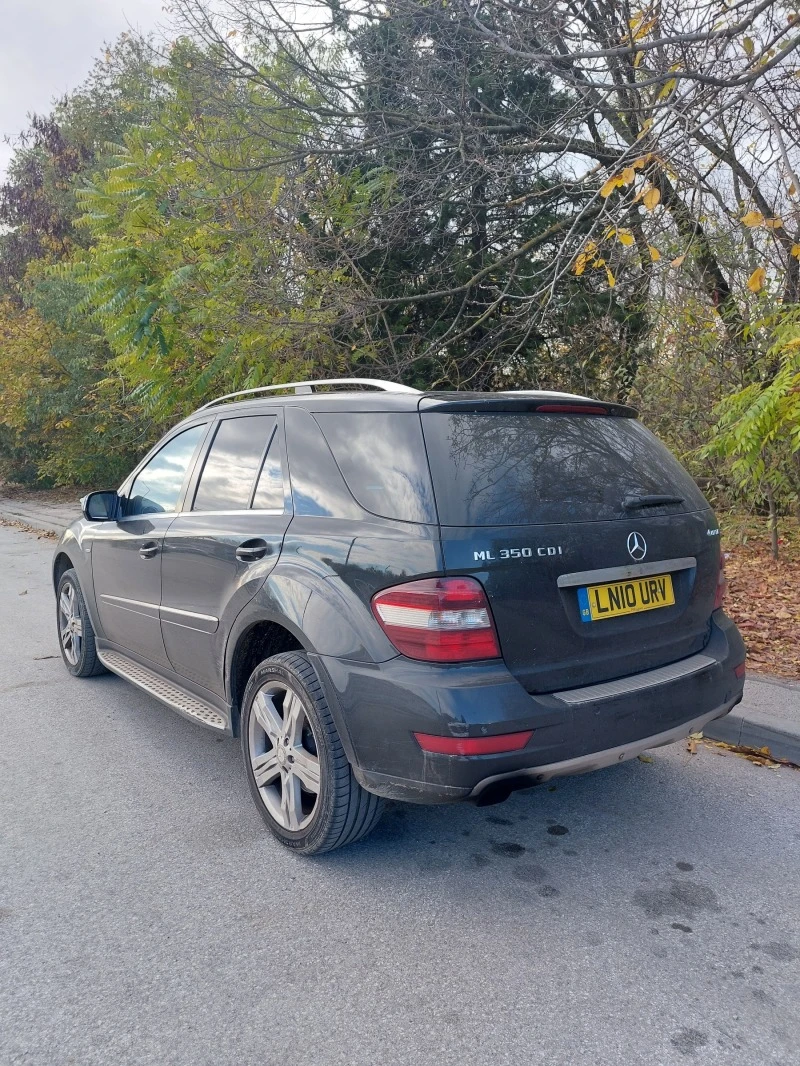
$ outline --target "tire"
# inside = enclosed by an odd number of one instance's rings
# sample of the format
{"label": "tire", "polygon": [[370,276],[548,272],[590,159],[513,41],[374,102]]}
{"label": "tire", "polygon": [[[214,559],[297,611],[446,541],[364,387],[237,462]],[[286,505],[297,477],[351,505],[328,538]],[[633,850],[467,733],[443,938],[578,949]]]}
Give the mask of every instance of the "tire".
{"label": "tire", "polygon": [[70,673],[76,677],[86,677],[98,675],[107,672],[97,656],[95,634],[83,597],[76,571],[70,568],[62,574],[58,584],[56,598],[56,611],[59,645],[65,665]]}
{"label": "tire", "polygon": [[363,838],[376,826],[382,812],[382,799],[364,790],[355,778],[335,726],[318,675],[307,657],[300,652],[284,652],[264,661],[253,671],[244,694],[240,732],[246,773],[253,800],[273,835],[285,846],[308,856],[326,853]]}

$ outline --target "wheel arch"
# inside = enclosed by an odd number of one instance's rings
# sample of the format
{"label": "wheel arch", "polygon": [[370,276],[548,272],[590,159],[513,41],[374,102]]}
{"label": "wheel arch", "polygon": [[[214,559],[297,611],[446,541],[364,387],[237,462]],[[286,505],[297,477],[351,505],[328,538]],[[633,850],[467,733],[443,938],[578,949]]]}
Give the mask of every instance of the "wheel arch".
{"label": "wheel arch", "polygon": [[57,589],[62,576],[67,570],[75,568],[72,559],[65,551],[61,550],[57,552],[53,562],[52,572],[54,589]]}
{"label": "wheel arch", "polygon": [[254,619],[236,638],[228,660],[228,687],[231,711],[231,730],[234,736],[238,734],[242,700],[249,679],[256,666],[265,659],[285,651],[308,651],[306,645],[297,633],[276,621],[265,618]]}

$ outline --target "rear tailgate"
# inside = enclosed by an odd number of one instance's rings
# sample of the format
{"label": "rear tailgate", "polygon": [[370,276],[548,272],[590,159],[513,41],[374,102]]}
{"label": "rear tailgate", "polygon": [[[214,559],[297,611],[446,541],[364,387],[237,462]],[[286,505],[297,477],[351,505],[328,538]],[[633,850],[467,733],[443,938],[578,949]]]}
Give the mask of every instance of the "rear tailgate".
{"label": "rear tailgate", "polygon": [[[714,516],[691,478],[661,444],[634,419],[597,415],[467,411],[450,413],[438,408],[421,414],[439,513],[446,573],[474,575],[482,582],[489,596],[506,664],[529,692],[545,692],[591,684],[660,666],[700,651],[708,639],[719,565],[719,536]],[[658,495],[672,496],[674,502],[644,507],[624,505]]]}

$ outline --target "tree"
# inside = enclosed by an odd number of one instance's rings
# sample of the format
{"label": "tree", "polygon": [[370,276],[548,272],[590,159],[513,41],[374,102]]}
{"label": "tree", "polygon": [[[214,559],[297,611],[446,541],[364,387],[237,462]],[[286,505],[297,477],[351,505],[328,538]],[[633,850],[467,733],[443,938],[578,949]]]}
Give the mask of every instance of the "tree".
{"label": "tree", "polygon": [[[647,349],[649,290],[659,272],[688,271],[719,319],[736,358],[748,347],[748,297],[765,285],[771,263],[784,274],[786,299],[796,291],[798,226],[790,211],[777,214],[778,201],[793,197],[793,162],[775,116],[789,114],[797,97],[792,63],[799,43],[794,23],[773,0],[729,6],[720,0],[687,7],[675,0],[632,11],[616,0],[528,5],[462,0],[399,0],[388,9],[379,3],[315,2],[306,21],[292,22],[282,4],[229,0],[211,10],[203,0],[177,0],[184,26],[209,45],[209,56],[243,84],[268,86],[272,102],[245,115],[249,127],[297,169],[329,185],[345,174],[362,209],[354,248],[328,215],[309,231],[316,248],[352,278],[353,316],[360,316],[386,361],[403,372],[441,370],[445,380],[493,382],[497,373],[521,376],[514,360],[574,331],[574,309],[582,306],[587,327],[600,290],[606,292],[603,320],[624,326],[625,365],[614,368],[620,396],[625,394]],[[717,231],[735,229],[749,241],[749,273],[729,271],[716,255]],[[306,112],[313,127],[304,141],[288,146],[274,130],[274,116],[289,107]],[[303,101],[258,66],[264,54],[279,58],[315,90]],[[772,162],[747,157],[751,136]],[[478,379],[470,362],[487,338]],[[773,157],[779,157],[785,174],[776,183]],[[424,249],[423,259],[406,255],[407,247]]]}
{"label": "tree", "polygon": [[[76,187],[89,172],[106,161],[108,140],[157,110],[160,92],[150,75],[148,44],[125,36],[96,63],[83,87],[57,102],[49,116],[32,116],[29,129],[21,135],[5,183],[0,189],[0,366],[0,468],[6,478],[28,481],[39,479],[70,483],[117,477],[153,428],[129,403],[119,378],[109,377],[105,367],[111,354],[101,330],[80,309],[82,294],[71,282],[46,276],[46,268],[67,260],[88,242],[77,225]],[[96,447],[97,438],[113,420],[116,428],[101,450]]]}

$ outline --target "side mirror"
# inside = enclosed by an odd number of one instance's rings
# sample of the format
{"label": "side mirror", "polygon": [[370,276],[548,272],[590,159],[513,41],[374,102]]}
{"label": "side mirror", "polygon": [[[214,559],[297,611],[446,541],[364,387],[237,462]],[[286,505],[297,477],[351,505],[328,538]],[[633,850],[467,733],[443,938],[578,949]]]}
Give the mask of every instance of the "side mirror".
{"label": "side mirror", "polygon": [[111,490],[91,492],[81,500],[82,513],[88,521],[107,521],[116,519],[119,501],[118,492]]}

